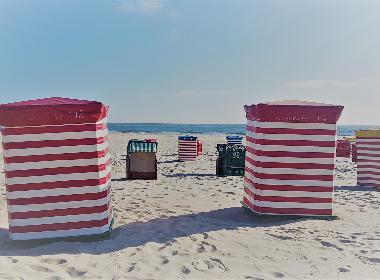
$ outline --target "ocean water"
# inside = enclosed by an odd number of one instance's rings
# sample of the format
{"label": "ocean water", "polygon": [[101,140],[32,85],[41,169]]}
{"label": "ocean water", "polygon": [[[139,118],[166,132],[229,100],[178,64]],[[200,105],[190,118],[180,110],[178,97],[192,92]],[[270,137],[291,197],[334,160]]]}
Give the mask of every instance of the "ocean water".
{"label": "ocean water", "polygon": [[[159,133],[173,133],[190,134],[194,133],[205,134],[234,134],[245,135],[245,124],[177,124],[155,123],[109,123],[108,126],[109,131],[126,132],[134,132]],[[380,126],[356,125],[338,125],[338,136],[350,136],[355,135],[355,131],[363,129],[380,129]]]}

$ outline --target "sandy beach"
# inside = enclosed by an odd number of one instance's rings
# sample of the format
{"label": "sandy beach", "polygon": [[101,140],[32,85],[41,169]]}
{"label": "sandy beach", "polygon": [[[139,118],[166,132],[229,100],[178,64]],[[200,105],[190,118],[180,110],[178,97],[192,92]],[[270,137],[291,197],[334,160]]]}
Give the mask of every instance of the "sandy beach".
{"label": "sandy beach", "polygon": [[[257,217],[243,209],[240,203],[243,191],[243,177],[215,177],[216,144],[225,142],[225,135],[197,135],[203,142],[204,155],[198,162],[177,162],[177,135],[117,133],[110,133],[109,139],[112,162],[112,204],[115,218],[114,229],[108,239],[90,242],[59,242],[25,245],[16,245],[9,240],[2,156],[0,166],[1,197],[0,202],[0,279],[197,279],[380,279],[380,192],[374,189],[356,187],[356,166],[348,159],[338,158],[336,162],[334,214],[339,218],[335,220],[269,218]],[[121,159],[126,150],[128,140],[134,138],[158,138],[158,181],[125,181],[125,162]]]}

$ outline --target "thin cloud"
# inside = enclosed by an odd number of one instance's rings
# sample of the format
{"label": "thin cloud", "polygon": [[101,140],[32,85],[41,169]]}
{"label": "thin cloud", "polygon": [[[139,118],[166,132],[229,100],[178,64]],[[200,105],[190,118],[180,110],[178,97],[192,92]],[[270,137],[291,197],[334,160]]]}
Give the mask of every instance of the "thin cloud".
{"label": "thin cloud", "polygon": [[133,13],[150,14],[159,12],[162,8],[162,2],[159,0],[138,0],[134,1],[125,1],[119,4],[119,10],[120,10],[127,13]]}
{"label": "thin cloud", "polygon": [[286,87],[296,89],[311,89],[330,88],[339,88],[350,87],[354,85],[354,83],[340,80],[331,80],[328,79],[324,80],[299,80],[286,82],[285,85]]}

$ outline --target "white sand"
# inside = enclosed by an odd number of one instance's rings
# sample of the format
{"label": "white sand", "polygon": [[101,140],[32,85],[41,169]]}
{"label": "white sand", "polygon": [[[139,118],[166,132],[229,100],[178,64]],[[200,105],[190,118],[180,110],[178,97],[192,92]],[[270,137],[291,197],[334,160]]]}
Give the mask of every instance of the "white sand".
{"label": "white sand", "polygon": [[[219,178],[215,176],[215,144],[224,142],[224,136],[201,135],[204,145],[205,154],[200,161],[193,163],[176,163],[177,135],[145,135],[112,133],[110,137],[113,169],[113,206],[116,217],[115,229],[108,240],[87,243],[73,242],[61,242],[25,247],[12,245],[8,238],[5,187],[1,184],[0,215],[0,279],[215,279],[272,279],[276,278],[301,279],[380,279],[380,191],[356,188],[355,167],[349,160],[337,159],[336,191],[334,212],[340,218],[333,221],[306,219],[295,220],[258,218],[243,210],[239,202],[242,198],[243,182],[242,177],[231,177]],[[157,181],[124,181],[124,163],[120,160],[130,138],[157,137],[159,141],[159,176]],[[1,162],[0,171],[4,170]],[[1,183],[4,176],[1,172]]]}

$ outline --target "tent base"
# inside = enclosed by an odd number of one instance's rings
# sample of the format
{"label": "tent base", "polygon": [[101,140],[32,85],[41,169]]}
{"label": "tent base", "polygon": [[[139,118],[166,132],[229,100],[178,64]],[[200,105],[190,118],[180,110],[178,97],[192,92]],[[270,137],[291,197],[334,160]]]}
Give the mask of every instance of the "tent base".
{"label": "tent base", "polygon": [[37,239],[21,240],[14,240],[10,239],[9,242],[12,246],[29,247],[33,247],[46,245],[50,243],[59,242],[94,242],[103,240],[107,239],[110,235],[113,228],[114,222],[114,217],[112,217],[109,228],[106,232],[98,234],[85,235],[75,236],[62,237],[46,238]]}
{"label": "tent base", "polygon": [[312,219],[329,220],[334,220],[338,219],[338,216],[334,215],[307,215],[287,214],[281,214],[263,213],[257,212],[252,209],[242,201],[241,202],[243,208],[256,216],[261,217],[271,217],[275,216],[278,217],[282,217],[286,219],[295,219],[308,218]]}

